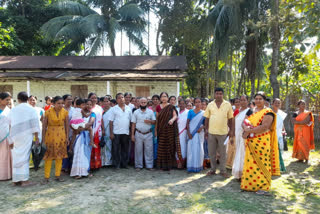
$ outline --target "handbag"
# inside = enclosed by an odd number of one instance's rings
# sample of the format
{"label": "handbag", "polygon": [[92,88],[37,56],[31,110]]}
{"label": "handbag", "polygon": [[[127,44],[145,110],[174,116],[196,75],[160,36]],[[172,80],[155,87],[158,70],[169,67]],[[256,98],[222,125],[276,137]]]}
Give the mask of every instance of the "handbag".
{"label": "handbag", "polygon": [[40,163],[44,156],[46,151],[46,147],[42,143],[39,145],[38,145],[34,142],[33,141],[32,150],[32,158],[34,166],[35,171],[37,171],[39,168]]}
{"label": "handbag", "polygon": [[99,145],[102,149],[106,144],[105,137],[103,136],[102,135],[100,142],[99,141]]}
{"label": "handbag", "polygon": [[287,137],[283,136],[283,137],[284,151],[288,151],[288,148]]}

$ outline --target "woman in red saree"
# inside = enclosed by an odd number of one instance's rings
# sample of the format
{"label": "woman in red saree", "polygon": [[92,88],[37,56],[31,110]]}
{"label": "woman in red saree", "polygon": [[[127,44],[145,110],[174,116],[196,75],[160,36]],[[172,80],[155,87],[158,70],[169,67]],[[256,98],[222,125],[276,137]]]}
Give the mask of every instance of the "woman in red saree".
{"label": "woman in red saree", "polygon": [[300,100],[298,103],[299,110],[295,115],[294,113],[294,117],[292,120],[294,124],[294,139],[293,152],[292,156],[293,158],[297,158],[301,162],[305,160],[307,164],[308,163],[310,150],[315,149],[314,138],[313,130],[314,126],[314,119],[312,113],[313,112],[307,111],[305,109],[306,105],[304,100]]}
{"label": "woman in red saree", "polygon": [[104,126],[103,128],[102,123],[103,109],[96,103],[98,103],[98,99],[96,94],[91,92],[88,96],[88,99],[90,99],[92,103],[92,107],[91,112],[95,113],[95,120],[93,124],[94,143],[96,147],[97,148],[92,148],[91,154],[90,169],[90,170],[94,170],[98,169],[102,167],[101,156],[101,148],[99,144],[100,141],[103,133],[104,133]]}

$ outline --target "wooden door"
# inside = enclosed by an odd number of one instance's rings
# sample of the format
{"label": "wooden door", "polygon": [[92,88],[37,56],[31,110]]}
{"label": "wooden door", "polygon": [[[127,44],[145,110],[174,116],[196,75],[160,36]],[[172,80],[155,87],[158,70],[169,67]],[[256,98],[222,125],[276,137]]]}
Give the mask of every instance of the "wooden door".
{"label": "wooden door", "polygon": [[87,98],[88,94],[88,86],[86,85],[72,85],[71,87],[71,91],[72,97],[77,97],[75,96],[82,98]]}
{"label": "wooden door", "polygon": [[150,86],[136,86],[136,97],[146,97],[150,96]]}
{"label": "wooden door", "polygon": [[0,92],[8,92],[12,95],[10,96],[13,96],[13,85],[0,85]]}

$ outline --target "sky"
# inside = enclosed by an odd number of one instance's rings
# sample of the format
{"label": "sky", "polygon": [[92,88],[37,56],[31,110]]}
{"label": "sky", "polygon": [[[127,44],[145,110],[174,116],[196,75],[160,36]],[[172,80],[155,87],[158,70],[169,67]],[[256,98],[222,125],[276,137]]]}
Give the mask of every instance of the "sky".
{"label": "sky", "polygon": [[[150,44],[149,49],[150,55],[157,55],[156,46],[156,34],[158,22],[158,19],[156,15],[152,12],[150,12]],[[123,37],[122,46],[122,54],[121,51],[121,34],[119,31],[116,36],[115,47],[117,56],[128,55],[129,51],[129,40],[125,33],[122,33]],[[102,51],[101,49],[97,55],[102,56],[110,56],[112,55],[109,47],[106,43]],[[131,55],[139,55],[140,53],[138,47],[131,43]],[[148,36],[147,32],[148,28],[146,26],[146,32],[143,38],[143,41],[146,46],[148,45]],[[100,12],[101,11],[97,10],[96,11],[100,13]],[[147,20],[147,13],[145,19]]]}

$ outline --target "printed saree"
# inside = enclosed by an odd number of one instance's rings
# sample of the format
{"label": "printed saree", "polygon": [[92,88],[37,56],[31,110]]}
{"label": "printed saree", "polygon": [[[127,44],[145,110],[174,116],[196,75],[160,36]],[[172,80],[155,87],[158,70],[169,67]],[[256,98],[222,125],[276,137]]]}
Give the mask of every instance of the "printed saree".
{"label": "printed saree", "polygon": [[260,190],[269,191],[271,184],[271,175],[280,175],[279,157],[279,153],[277,137],[276,130],[276,114],[272,112],[271,108],[266,108],[249,116],[248,119],[253,125],[255,127],[259,126],[262,121],[264,117],[267,113],[273,113],[274,117],[270,130],[263,133],[257,134],[253,137],[249,137],[246,141],[246,149],[244,162],[243,173],[241,180],[241,189],[248,191],[256,191]]}
{"label": "printed saree", "polygon": [[[175,111],[175,107],[173,105],[169,105],[164,108],[161,111],[158,115],[157,122],[158,147],[157,154],[157,167],[165,170],[169,170],[177,165],[176,157],[175,155],[176,153],[178,158],[182,163],[182,159],[178,129],[178,125],[176,121],[171,125],[168,124],[169,120],[173,117],[173,111]],[[177,166],[180,167],[182,166]]]}
{"label": "printed saree", "polygon": [[99,105],[95,105],[95,107],[90,110],[94,113],[95,113],[96,116],[95,121],[93,125],[93,132],[94,136],[93,140],[95,145],[96,145],[96,148],[92,148],[91,155],[90,167],[92,170],[101,168],[102,164],[101,159],[101,148],[99,144],[102,134],[102,127],[101,129],[102,123],[103,110]]}

